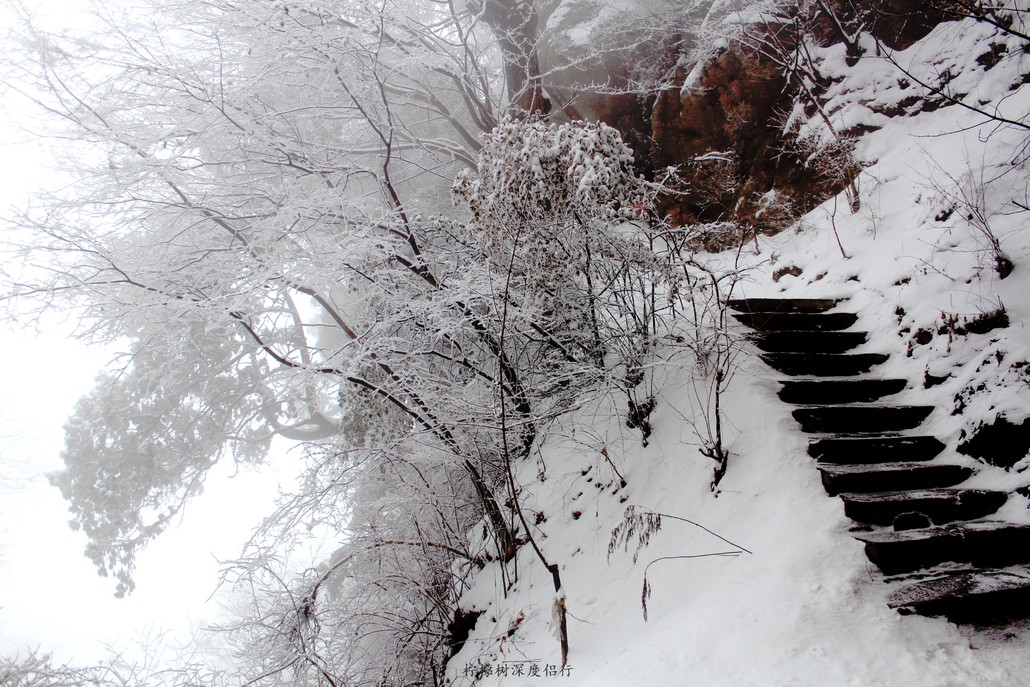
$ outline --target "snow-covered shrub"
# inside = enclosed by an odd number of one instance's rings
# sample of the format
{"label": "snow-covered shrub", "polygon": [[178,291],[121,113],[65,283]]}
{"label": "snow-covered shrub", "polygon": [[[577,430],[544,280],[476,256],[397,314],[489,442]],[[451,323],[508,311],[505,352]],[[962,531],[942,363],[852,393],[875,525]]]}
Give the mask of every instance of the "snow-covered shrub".
{"label": "snow-covered shrub", "polygon": [[[480,154],[478,175],[462,174],[454,185],[455,200],[466,204],[472,214],[471,234],[489,261],[527,289],[523,293],[565,333],[577,332],[574,347],[602,367],[609,344],[629,334],[627,330],[647,326],[630,275],[653,268],[654,258],[640,231],[623,222],[647,219],[657,188],[634,174],[632,153],[616,130],[602,123],[577,122],[558,125],[508,118],[487,136]],[[615,308],[600,308],[601,302]]]}
{"label": "snow-covered shrub", "polygon": [[[603,377],[616,380],[629,394],[630,413],[649,407],[650,391],[634,391],[647,378],[644,369],[660,324],[654,294],[665,274],[649,240],[653,203],[661,186],[643,180],[634,173],[633,154],[616,130],[602,123],[574,122],[561,125],[507,118],[486,138],[480,154],[478,174],[460,175],[454,186],[455,199],[470,209],[469,239],[492,265],[507,276],[502,302],[490,307],[522,319],[527,327],[543,335],[546,355],[562,369],[557,375],[573,388]],[[636,417],[634,425],[646,430],[646,418]]]}
{"label": "snow-covered shrub", "polygon": [[588,248],[583,236],[591,230],[604,234],[604,227],[624,219],[642,219],[651,207],[655,194],[654,188],[634,173],[632,152],[615,129],[602,123],[574,122],[560,125],[506,118],[486,138],[479,157],[478,173],[475,177],[467,170],[459,175],[453,187],[455,198],[467,204],[484,246],[499,259],[509,254],[512,241],[518,241],[525,256],[543,264],[551,261],[547,254],[560,255],[563,251],[572,260],[583,261]]}
{"label": "snow-covered shrub", "polygon": [[[611,380],[620,378],[627,394],[633,424],[647,434],[650,428],[643,408],[654,408],[653,399],[634,390],[645,380],[645,363],[653,347],[656,322],[654,290],[662,272],[643,230],[657,187],[634,175],[632,152],[615,129],[603,124],[578,122],[560,125],[508,118],[486,137],[479,158],[478,177],[463,173],[454,184],[455,201],[466,204],[472,216],[464,234],[487,268],[477,298],[477,311],[498,333],[495,354],[529,381],[527,401],[534,398],[536,410],[568,408],[582,390],[612,388]],[[507,464],[509,500],[535,553],[551,575],[555,590],[554,617],[564,666],[568,647],[564,589],[559,567],[535,541],[519,503],[519,489],[511,476],[512,450],[506,401],[509,389],[502,383],[495,385],[500,416],[501,455]],[[523,426],[537,419],[511,416]],[[523,433],[523,445],[526,450],[533,437]]]}

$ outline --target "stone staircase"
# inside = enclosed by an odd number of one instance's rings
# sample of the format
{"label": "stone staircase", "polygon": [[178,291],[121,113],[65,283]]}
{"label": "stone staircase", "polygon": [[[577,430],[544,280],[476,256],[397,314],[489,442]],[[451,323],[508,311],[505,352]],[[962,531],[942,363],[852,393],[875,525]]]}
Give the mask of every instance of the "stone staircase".
{"label": "stone staircase", "polygon": [[940,458],[946,444],[917,430],[935,408],[894,403],[889,398],[908,387],[907,379],[879,378],[872,369],[887,360],[887,354],[853,351],[867,342],[866,332],[850,330],[859,317],[838,307],[842,302],[834,299],[743,299],[728,301],[735,318],[755,331],[751,336],[765,363],[787,377],[781,380],[780,399],[796,407],[792,413],[803,431],[812,435],[807,452],[815,459],[827,494],[843,499],[845,514],[855,522],[854,536],[864,543],[867,556],[896,586],[888,604],[902,613],[946,617],[953,622],[987,625],[1030,618],[1030,526],[990,519],[1010,497],[1006,492],[961,487],[975,469]]}

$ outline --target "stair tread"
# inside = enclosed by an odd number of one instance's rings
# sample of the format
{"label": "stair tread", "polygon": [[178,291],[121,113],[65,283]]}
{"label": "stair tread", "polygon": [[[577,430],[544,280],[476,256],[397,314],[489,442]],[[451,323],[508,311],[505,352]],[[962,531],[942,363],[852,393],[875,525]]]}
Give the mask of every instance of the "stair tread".
{"label": "stair tread", "polygon": [[1030,525],[998,520],[976,520],[956,522],[932,527],[898,531],[890,529],[858,533],[853,536],[864,543],[879,544],[904,543],[943,537],[964,537],[971,534],[1003,532],[1024,532],[1030,534]]}
{"label": "stair tread", "polygon": [[866,331],[821,331],[799,330],[772,330],[751,333],[749,337],[759,349],[767,352],[820,353],[838,354],[847,352],[865,343],[869,339]]}
{"label": "stair tread", "polygon": [[936,407],[931,405],[905,404],[879,403],[863,403],[859,404],[830,405],[826,404],[807,404],[803,407],[797,408],[792,412],[815,410],[824,410],[836,414],[845,414],[851,411],[860,412],[868,410],[927,410],[932,411]]}
{"label": "stair tread", "polygon": [[828,353],[806,352],[796,352],[785,351],[781,352],[771,352],[763,354],[761,357],[780,358],[787,359],[796,358],[800,358],[822,360],[837,360],[859,358],[881,358],[886,359],[890,357],[886,354],[871,352],[847,353]]}
{"label": "stair tread", "polygon": [[876,433],[913,429],[923,422],[934,410],[934,406],[891,404],[848,404],[836,405],[801,406],[791,411],[792,417],[800,424],[803,431],[811,433],[820,433],[824,432],[857,434]]}
{"label": "stair tread", "polygon": [[[1025,616],[1025,601],[1030,597],[1030,571],[1022,567],[1011,570],[984,570],[955,573],[905,586],[891,594],[888,600],[889,607],[900,610],[905,609],[926,615],[944,615],[957,622],[989,622],[1000,618]],[[1024,603],[1015,605],[1006,602],[1018,596]],[[992,604],[982,604],[988,599],[992,599]]]}
{"label": "stair tread", "polygon": [[893,461],[895,462],[851,464],[819,464],[819,470],[837,475],[878,473],[889,472],[922,471],[949,470],[958,468],[972,473],[973,469],[964,465],[953,463],[934,463],[907,461]]}
{"label": "stair tread", "polygon": [[871,463],[879,460],[883,462],[894,462],[899,457],[907,461],[930,461],[944,450],[945,444],[935,437],[927,435],[881,435],[855,437],[838,435],[816,440],[809,443],[808,454],[823,464]]}
{"label": "stair tread", "polygon": [[939,444],[942,449],[946,445],[935,437],[930,435],[914,435],[891,432],[886,432],[878,435],[850,436],[845,435],[825,437],[811,442],[814,444],[859,447],[869,445],[894,446],[907,447],[916,443],[930,443]]}
{"label": "stair tread", "polygon": [[928,463],[907,462],[903,463],[890,463],[847,465],[819,465],[824,490],[831,496],[843,493],[877,493],[889,490],[912,489],[929,489],[955,486],[965,481],[974,474],[974,470],[968,466],[945,463]]}
{"label": "stair tread", "polygon": [[760,358],[769,366],[785,374],[798,377],[834,378],[843,377],[854,377],[868,372],[871,368],[888,360],[890,355],[879,353],[808,353],[773,352],[760,354]]}
{"label": "stair tread", "polygon": [[863,543],[867,557],[885,574],[892,575],[934,568],[939,566],[970,565],[975,568],[988,568],[1030,563],[1030,525],[999,520],[977,519],[905,529],[888,529],[853,535]]}
{"label": "stair tread", "polygon": [[841,493],[840,497],[846,501],[850,501],[866,503],[885,503],[924,500],[947,500],[956,499],[966,495],[985,495],[998,494],[1006,496],[1005,492],[986,489],[932,488],[928,489],[896,490],[891,491],[870,493],[848,492]]}
{"label": "stair tread", "polygon": [[878,378],[844,376],[846,377],[822,377],[810,379],[802,379],[792,378],[777,380],[783,385],[808,385],[821,387],[844,386],[893,386],[899,383],[904,383],[907,387],[908,379],[898,378],[876,377]]}
{"label": "stair tread", "polygon": [[813,405],[867,403],[880,400],[885,397],[897,394],[908,386],[907,380],[892,378],[879,379],[861,378],[834,378],[830,379],[788,379],[780,380],[781,386],[778,396],[785,402],[794,405]]}
{"label": "stair tread", "polygon": [[[763,332],[751,332],[749,336],[760,338],[776,336],[790,337],[795,336],[823,338],[857,338],[869,335],[867,330],[822,330],[800,329],[795,330],[787,329],[777,329]],[[755,315],[759,316],[766,315],[801,315],[822,316],[822,313],[738,313],[742,315]],[[854,313],[839,313],[840,314],[854,315]],[[826,316],[839,314],[837,313],[830,313]]]}
{"label": "stair tread", "polygon": [[824,312],[833,308],[844,299],[833,298],[741,298],[728,300],[727,305],[732,309],[742,312],[756,313],[761,312],[806,312],[811,313]]}
{"label": "stair tread", "polygon": [[899,530],[914,529],[952,522],[984,518],[998,511],[1006,502],[1009,496],[1006,492],[941,486],[885,491],[842,491],[838,494],[844,503],[845,514],[856,522],[873,525],[891,526]]}
{"label": "stair tread", "polygon": [[858,318],[855,313],[840,312],[822,313],[790,312],[757,312],[753,313],[733,313],[733,317],[746,326],[762,332],[775,331],[840,331],[845,330],[854,325]]}

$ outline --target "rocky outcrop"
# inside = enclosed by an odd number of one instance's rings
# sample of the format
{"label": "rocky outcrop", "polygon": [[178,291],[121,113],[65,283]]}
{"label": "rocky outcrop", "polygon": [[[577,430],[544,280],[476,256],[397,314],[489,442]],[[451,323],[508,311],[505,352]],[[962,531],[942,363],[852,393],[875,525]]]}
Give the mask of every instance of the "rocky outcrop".
{"label": "rocky outcrop", "polygon": [[[746,232],[773,233],[848,185],[850,178],[813,164],[810,150],[799,149],[792,133],[785,131],[785,119],[798,102],[818,97],[830,83],[807,83],[803,93],[798,75],[789,73],[767,47],[773,42],[789,55],[801,32],[822,47],[845,43],[848,62],[858,61],[869,42],[859,38],[868,35],[892,49],[903,49],[927,34],[944,17],[922,0],[824,0],[811,3],[812,13],[785,24],[753,25],[746,40],[730,41],[700,68],[686,58],[695,39],[687,26],[682,33],[650,33],[664,36],[665,45],[626,40],[627,48],[581,60],[593,46],[581,37],[573,48],[553,42],[542,49],[542,64],[552,102],[572,118],[599,119],[618,129],[637,153],[639,169],[646,174],[671,166],[680,168],[680,193],[665,198],[659,210],[677,224],[731,222]],[[566,0],[555,14],[554,28],[570,36],[578,22],[585,22],[605,4],[596,0]],[[653,95],[617,93],[628,88],[641,67],[672,76],[668,87]],[[600,93],[589,87],[605,83],[612,92]],[[806,115],[815,116],[816,104],[807,103]],[[856,163],[848,168],[853,175],[859,168]],[[846,143],[848,131],[839,132]],[[845,144],[839,154],[849,154]]]}
{"label": "rocky outcrop", "polygon": [[[654,169],[676,164],[686,170],[684,195],[667,199],[664,209],[678,224],[730,220],[759,233],[773,232],[845,188],[851,179],[827,171],[811,161],[810,152],[799,148],[784,125],[787,116],[799,102],[810,117],[816,114],[816,100],[829,81],[811,83],[802,90],[801,75],[784,70],[780,58],[791,56],[802,32],[821,47],[844,43],[848,62],[855,62],[862,57],[862,43],[858,37],[864,32],[891,49],[904,48],[926,35],[943,18],[920,0],[876,0],[864,2],[829,1],[813,3],[814,15],[797,18],[794,25],[753,25],[746,40],[732,43],[716,55],[684,89],[663,91],[656,99],[650,121],[652,138],[650,161]],[[688,63],[680,65],[676,83],[683,85],[696,66]],[[852,132],[840,131],[844,140]]]}
{"label": "rocky outcrop", "polygon": [[[782,117],[792,106],[793,94],[787,79],[772,61],[739,45],[725,49],[705,67],[692,88],[666,91],[657,97],[651,117],[652,145],[649,162],[655,169],[679,165],[683,171],[683,195],[667,198],[663,209],[677,223],[732,221],[752,223],[759,218],[758,204],[769,191],[788,195],[780,201],[796,201],[802,198],[824,197],[831,190],[818,188],[816,180],[798,157],[788,151],[782,136]],[[683,65],[677,79],[680,84],[689,72]]]}

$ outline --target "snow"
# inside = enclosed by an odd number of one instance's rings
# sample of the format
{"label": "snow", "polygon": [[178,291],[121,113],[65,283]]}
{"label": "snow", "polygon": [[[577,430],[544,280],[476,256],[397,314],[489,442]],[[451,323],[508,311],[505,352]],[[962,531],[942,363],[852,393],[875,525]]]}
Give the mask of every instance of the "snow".
{"label": "snow", "polygon": [[[961,630],[941,620],[902,617],[886,607],[887,587],[875,582],[860,543],[849,536],[841,502],[824,495],[817,473],[786,406],[776,399],[774,377],[756,358],[748,358],[732,388],[726,415],[734,420],[733,456],[718,498],[707,491],[709,460],[699,455],[679,416],[690,412],[688,399],[670,393],[657,407],[651,446],[642,449],[638,437],[618,426],[601,427],[610,456],[617,445],[628,484],[623,491],[593,486],[614,477],[588,441],[571,441],[544,451],[549,478],[542,483],[523,473],[523,484],[537,482],[531,509],[546,513],[544,552],[562,564],[570,617],[570,685],[676,684],[679,679],[706,685],[933,685],[991,684],[1025,664],[1027,645],[1005,642],[975,654]],[[459,677],[466,663],[477,660],[558,663],[557,644],[548,633],[550,577],[524,553],[520,555],[521,579],[507,599],[485,573],[464,602],[484,611],[474,638],[450,665]],[[633,566],[630,554],[619,551],[606,561],[608,539],[627,503],[692,519],[754,553],[660,562],[650,568],[649,620],[643,621],[640,602],[643,566],[653,559],[734,550],[706,532],[669,519]],[[514,637],[499,641],[518,612],[528,616]],[[511,676],[478,684],[528,685]]]}
{"label": "snow", "polygon": [[[939,686],[1021,684],[1030,661],[1030,631],[1025,623],[997,630],[977,630],[933,618],[902,616],[887,606],[896,585],[885,582],[851,534],[841,499],[827,497],[790,408],[775,396],[778,376],[749,351],[742,359],[724,402],[732,456],[718,494],[708,491],[712,462],[700,454],[690,420],[696,420],[696,386],[687,367],[671,363],[654,372],[663,379],[649,444],[619,422],[620,399],[600,397],[568,419],[519,475],[527,510],[544,514],[536,533],[546,556],[560,565],[569,616],[569,675],[549,678],[551,684],[599,687],[633,685],[914,685]],[[1015,423],[1030,415],[1026,378],[1009,364],[1030,359],[1030,284],[1028,215],[1013,203],[1027,204],[1026,131],[998,125],[958,105],[890,117],[876,113],[919,90],[899,85],[896,67],[872,54],[848,69],[841,49],[826,54],[826,67],[839,75],[828,96],[836,125],[877,127],[857,139],[856,153],[866,166],[859,179],[861,208],[852,214],[844,197],[829,200],[776,238],[761,238],[741,256],[749,275],[735,297],[847,297],[869,339],[863,350],[889,352],[892,357],[876,373],[911,380],[897,401],[937,407],[922,429],[948,443],[941,460],[978,467],[966,486],[1010,490],[1030,482],[1024,473],[987,466],[954,451],[964,432],[1003,413]],[[550,634],[551,578],[526,546],[517,556],[517,583],[505,591],[493,562],[463,597],[462,608],[486,611],[448,671],[454,685],[531,685],[544,678],[512,675],[516,662],[545,669],[560,664],[559,645]],[[967,102],[1017,118],[1030,109],[1030,89],[1017,87],[1026,57],[1020,50],[987,71],[975,61],[997,37],[973,21],[943,26],[897,57],[904,64],[929,64],[954,69],[956,93],[976,93]],[[745,553],[699,528],[668,518],[633,563],[634,543],[607,556],[610,537],[629,505],[694,521],[752,553]],[[912,340],[920,327],[936,331],[949,315],[973,317],[1004,304],[1011,325],[982,334],[934,335],[927,345]],[[965,220],[963,187],[974,195],[1016,271],[999,280],[983,233]],[[1015,495],[994,518],[1030,523],[1027,499]],[[983,383],[990,393],[974,393],[962,412],[954,415],[956,393]],[[507,675],[469,676],[484,666],[506,666]],[[926,372],[950,378],[928,389],[921,383]],[[645,622],[641,605],[645,568],[650,589]],[[772,277],[784,265],[801,268],[800,276]],[[728,267],[736,255],[714,256]],[[609,459],[627,480],[623,489]]]}
{"label": "snow", "polygon": [[[463,608],[486,611],[448,670],[456,686],[553,684],[598,687],[637,685],[862,685],[949,686],[1021,684],[1030,661],[1030,632],[1025,625],[979,632],[938,619],[901,616],[886,605],[894,587],[883,580],[850,532],[840,499],[827,497],[790,409],[775,396],[779,377],[751,352],[745,355],[724,400],[731,460],[717,494],[709,490],[712,462],[700,454],[695,429],[699,388],[687,364],[675,357],[652,371],[661,388],[648,446],[622,422],[625,398],[600,394],[563,419],[518,474],[527,514],[543,516],[536,530],[543,553],[560,566],[564,586],[556,594],[551,577],[527,546],[517,554],[511,590],[502,587],[497,562],[489,564],[462,598]],[[844,199],[831,199],[775,238],[761,238],[741,256],[749,277],[735,296],[848,297],[870,339],[865,349],[893,354],[878,373],[911,380],[898,402],[932,403],[937,408],[924,428],[949,444],[942,459],[981,468],[967,485],[1011,489],[1030,481],[1023,473],[984,466],[954,452],[963,432],[1003,412],[1015,422],[1030,414],[1025,381],[1008,363],[1029,359],[1030,234],[1021,229],[1027,218],[1011,201],[1027,204],[1025,161],[1011,165],[1012,155],[1025,153],[1026,134],[997,126],[958,106],[889,119],[875,110],[902,102],[917,88],[901,86],[891,64],[873,55],[846,69],[841,49],[830,49],[825,62],[840,77],[829,94],[835,126],[880,126],[857,140],[857,154],[868,166],[860,176],[861,208],[852,215]],[[1030,110],[1029,89],[1008,90],[1026,57],[1019,51],[989,71],[972,66],[991,40],[982,27],[968,24],[945,26],[898,57],[905,64],[935,63],[961,74],[953,86],[1015,118]],[[955,210],[942,220],[968,180],[975,191],[980,179],[988,179],[982,201],[993,231],[1017,268],[1005,281],[994,274],[982,235]],[[467,666],[536,665],[542,673],[561,664],[551,611],[563,597],[569,613],[569,675],[466,677]],[[608,555],[609,541],[629,505],[691,520],[701,527],[667,517],[634,562],[635,542]],[[983,334],[933,337],[929,344],[912,344],[916,330],[940,327],[942,315],[973,316],[1001,305],[1008,311],[1010,327]],[[1014,497],[997,517],[1030,523],[1027,499]],[[961,415],[951,415],[956,394],[983,382],[992,393],[974,395]],[[925,371],[951,378],[927,390],[921,383]],[[730,269],[736,255],[711,256],[716,269]],[[198,516],[225,518],[215,498]],[[800,276],[772,277],[783,266],[800,267]],[[642,605],[645,569],[650,592],[645,621]],[[203,517],[191,531],[199,537]],[[1002,350],[1005,363],[991,363]]]}

